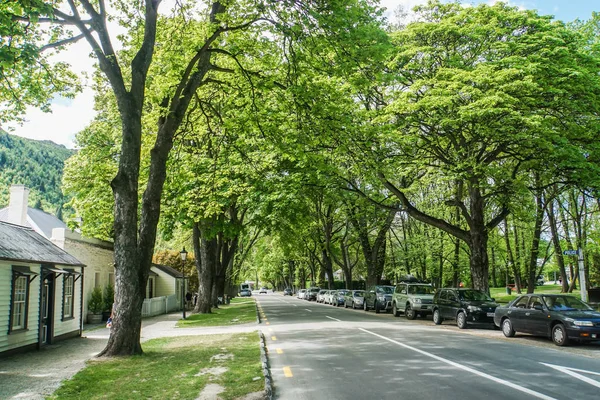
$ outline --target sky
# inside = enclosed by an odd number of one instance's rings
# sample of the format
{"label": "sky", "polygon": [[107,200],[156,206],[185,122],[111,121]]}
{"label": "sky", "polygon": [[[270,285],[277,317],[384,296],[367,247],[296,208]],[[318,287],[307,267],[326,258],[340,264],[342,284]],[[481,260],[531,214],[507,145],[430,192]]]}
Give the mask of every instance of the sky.
{"label": "sky", "polygon": [[[4,128],[10,128],[10,133],[20,136],[40,140],[50,140],[73,149],[75,135],[91,122],[95,114],[93,107],[93,92],[91,88],[91,82],[83,77],[84,89],[75,99],[58,98],[53,102],[52,113],[44,113],[37,109],[29,109],[25,117],[26,121],[23,125],[9,124]],[[592,11],[600,11],[600,1],[596,0],[509,0],[509,4],[525,9],[536,9],[542,15],[553,15],[557,19],[569,22],[578,18],[584,20],[590,18]],[[90,76],[93,66],[93,60],[90,56],[89,46],[84,41],[74,45],[67,51],[61,54],[58,59],[69,62],[74,70],[82,76],[86,73]],[[400,4],[406,11],[417,5],[423,3],[427,0],[381,0],[381,5],[388,9],[388,17],[393,18],[393,12]],[[493,3],[496,0],[462,0],[466,4]]]}

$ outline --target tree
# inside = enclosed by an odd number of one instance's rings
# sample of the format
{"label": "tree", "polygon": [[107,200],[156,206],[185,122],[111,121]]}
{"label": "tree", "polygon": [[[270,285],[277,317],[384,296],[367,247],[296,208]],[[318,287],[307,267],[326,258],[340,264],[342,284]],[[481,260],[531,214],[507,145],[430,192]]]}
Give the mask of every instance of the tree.
{"label": "tree", "polygon": [[[378,153],[371,158],[371,169],[411,217],[442,230],[466,243],[470,252],[470,271],[475,288],[488,291],[489,263],[487,249],[489,234],[510,212],[515,196],[523,185],[522,173],[542,166],[560,180],[576,171],[590,172],[598,168],[597,161],[587,156],[598,154],[591,132],[598,132],[597,103],[593,100],[598,93],[597,61],[579,48],[579,36],[548,17],[541,17],[532,11],[522,11],[501,3],[468,7],[431,1],[427,5],[415,8],[420,19],[392,35],[396,50],[390,65],[393,76],[389,104],[385,109],[386,126],[382,127],[376,146]],[[445,204],[460,211],[461,220],[459,224],[434,215],[413,200],[415,188],[424,181],[439,182],[456,182],[460,190],[448,194]]]}
{"label": "tree", "polygon": [[[192,30],[196,48],[179,61],[183,67],[174,72],[178,75],[176,84],[168,88],[159,100],[161,107],[150,112],[146,109],[147,89],[152,82],[149,72],[157,47],[166,46],[167,42],[157,42],[160,0],[145,0],[134,5],[115,2],[111,10],[104,0],[96,2],[82,0],[68,2],[64,11],[52,2],[35,1],[36,9],[21,7],[14,9],[2,4],[2,13],[33,28],[47,22],[56,27],[70,27],[79,31],[79,35],[72,35],[70,30],[56,30],[65,35],[58,37],[65,43],[83,38],[89,43],[103,75],[106,79],[115,99],[121,127],[117,173],[111,182],[114,199],[114,222],[113,229],[115,248],[116,310],[113,329],[107,345],[100,355],[125,355],[142,353],[140,339],[143,292],[148,276],[155,242],[168,156],[173,144],[174,135],[179,130],[198,89],[210,79],[210,73],[219,69],[215,64],[216,55],[235,56],[224,48],[226,34],[247,29],[271,30],[278,38],[288,38],[287,44],[312,42],[316,38],[320,38],[318,51],[324,53],[334,49],[348,48],[348,54],[354,55],[358,52],[351,49],[367,28],[374,26],[375,19],[367,16],[373,9],[367,1],[349,4],[333,3],[324,4],[310,1],[289,3],[269,2],[255,4],[211,2],[209,6],[195,8],[196,2],[176,2],[182,9],[179,17],[181,26],[170,31],[172,37],[187,34],[185,22],[194,17],[204,25],[201,34]],[[155,139],[151,149],[148,164],[141,165],[143,122],[147,118],[155,120]],[[117,53],[109,32],[108,20],[114,20],[133,29],[125,36],[127,52]],[[141,168],[147,169],[147,181],[140,187]],[[29,0],[16,2],[20,6],[31,4]],[[328,38],[335,38],[338,43],[332,46]],[[138,197],[141,187],[145,187],[140,201]],[[343,57],[333,56],[332,60],[342,61]],[[270,35],[263,35],[265,41]]]}

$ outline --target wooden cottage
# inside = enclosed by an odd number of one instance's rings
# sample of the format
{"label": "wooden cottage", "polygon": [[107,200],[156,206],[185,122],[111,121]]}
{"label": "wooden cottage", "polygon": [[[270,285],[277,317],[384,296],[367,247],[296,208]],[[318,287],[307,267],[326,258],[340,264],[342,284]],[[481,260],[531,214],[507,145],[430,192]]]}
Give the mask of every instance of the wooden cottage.
{"label": "wooden cottage", "polygon": [[47,344],[51,344],[62,339],[80,336],[82,331],[84,264],[30,228],[0,221],[0,356],[30,349],[38,349]]}

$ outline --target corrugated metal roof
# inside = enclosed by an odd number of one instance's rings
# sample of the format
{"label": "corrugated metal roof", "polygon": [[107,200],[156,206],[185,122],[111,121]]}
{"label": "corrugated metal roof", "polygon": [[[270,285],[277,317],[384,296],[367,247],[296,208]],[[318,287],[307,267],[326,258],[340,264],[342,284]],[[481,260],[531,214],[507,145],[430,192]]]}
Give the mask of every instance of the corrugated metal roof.
{"label": "corrugated metal roof", "polygon": [[150,265],[176,278],[182,278],[183,276],[181,272],[169,266],[165,265],[155,264]]}
{"label": "corrugated metal roof", "polygon": [[81,262],[36,232],[31,228],[11,224],[4,222],[0,222],[0,259],[15,261],[64,265],[83,266]]}
{"label": "corrugated metal roof", "polygon": [[[66,224],[55,216],[38,209],[27,207],[27,215],[39,228],[42,232],[47,238],[51,238],[53,228],[67,228]],[[8,207],[0,209],[0,221],[8,221]],[[29,222],[27,222],[27,226],[30,226]]]}

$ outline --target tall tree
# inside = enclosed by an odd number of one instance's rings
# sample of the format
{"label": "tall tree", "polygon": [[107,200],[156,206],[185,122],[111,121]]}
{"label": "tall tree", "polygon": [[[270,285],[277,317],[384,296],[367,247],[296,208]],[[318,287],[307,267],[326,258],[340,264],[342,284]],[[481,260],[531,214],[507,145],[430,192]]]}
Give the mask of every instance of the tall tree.
{"label": "tall tree", "polygon": [[[115,2],[110,9],[105,1],[69,0],[62,9],[60,2],[36,1],[36,10],[27,7],[32,1],[18,0],[18,7],[10,7],[14,2],[1,4],[2,15],[33,29],[43,23],[49,23],[59,27],[72,27],[80,32],[76,36],[69,30],[56,29],[65,44],[82,38],[88,42],[115,98],[121,125],[120,148],[117,173],[111,182],[114,199],[114,227],[116,278],[116,312],[110,338],[101,355],[125,355],[142,353],[140,340],[143,291],[148,277],[160,213],[162,188],[166,177],[166,164],[175,133],[179,130],[198,89],[210,79],[210,72],[219,69],[214,63],[216,54],[235,55],[222,47],[226,42],[222,37],[228,33],[259,27],[274,31],[274,37],[291,39],[286,43],[301,42],[307,40],[333,38],[343,41],[360,40],[360,30],[374,26],[374,19],[367,17],[374,10],[367,1],[348,4],[303,1],[291,3],[261,2],[257,4],[212,2],[205,6],[190,2],[176,2],[181,8],[181,26],[171,31],[171,37],[181,37],[191,32],[185,29],[185,22],[195,18],[205,24],[202,32],[191,31],[195,40],[195,51],[180,58],[181,68],[174,72],[178,75],[176,84],[170,87],[159,100],[162,106],[149,112],[146,108],[146,91],[150,83],[149,72],[157,48],[167,46],[168,42],[156,43],[160,0],[147,0],[133,4]],[[109,33],[108,21],[114,21],[133,28],[126,37],[129,57],[116,52],[113,38]],[[143,122],[145,118],[155,119],[155,138],[147,165],[141,165]],[[147,168],[147,182],[139,201],[141,167]],[[327,40],[321,40],[319,51],[329,51]],[[349,46],[340,42],[335,47],[350,49],[350,54],[357,55]],[[340,62],[344,57],[336,57]]]}
{"label": "tall tree", "polygon": [[[597,145],[589,134],[598,131],[597,104],[594,99],[599,93],[597,60],[582,51],[579,45],[579,36],[548,17],[542,17],[531,11],[522,11],[502,3],[472,7],[431,1],[417,9],[418,21],[393,34],[397,54],[390,64],[395,86],[386,114],[388,126],[380,129],[379,154],[372,157],[374,170],[387,189],[400,200],[403,209],[413,218],[441,229],[466,243],[470,252],[470,271],[475,289],[488,290],[489,264],[487,249],[489,234],[509,213],[522,184],[521,173],[540,165],[540,160],[559,178],[568,171],[598,168],[586,154],[597,154]],[[461,223],[457,224],[435,215],[428,209],[414,200],[415,186],[424,180],[464,182],[464,196],[449,194],[445,204],[460,209]]]}

